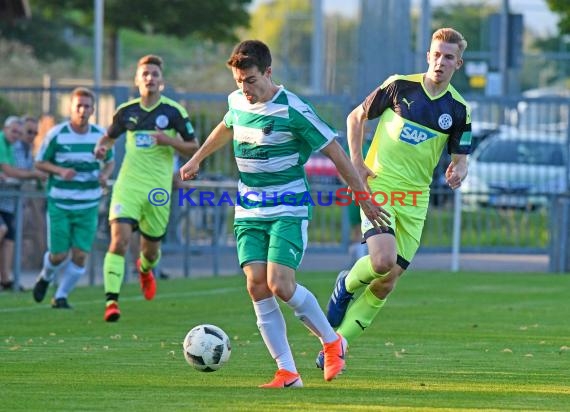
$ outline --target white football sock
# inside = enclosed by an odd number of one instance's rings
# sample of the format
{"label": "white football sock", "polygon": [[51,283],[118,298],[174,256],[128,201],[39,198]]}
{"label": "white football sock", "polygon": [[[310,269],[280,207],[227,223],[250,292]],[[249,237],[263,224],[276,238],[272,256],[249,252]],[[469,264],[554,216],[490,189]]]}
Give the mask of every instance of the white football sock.
{"label": "white football sock", "polygon": [[307,328],[321,340],[321,343],[329,343],[338,339],[338,337],[334,330],[330,325],[318,303],[317,299],[315,297],[310,291],[298,283],[296,289],[291,299],[287,303],[295,312],[295,316],[304,323]]}
{"label": "white football sock", "polygon": [[274,296],[253,303],[254,308],[257,319],[257,325],[267,348],[272,356],[276,361],[278,369],[284,369],[297,374],[297,371],[293,357],[287,338],[286,324],[278,303]]}
{"label": "white football sock", "polygon": [[62,298],[67,298],[69,294],[75,287],[78,281],[81,277],[86,271],[85,267],[81,267],[77,265],[73,262],[69,261],[61,281],[55,294],[55,299]]}
{"label": "white football sock", "polygon": [[57,265],[52,264],[49,258],[49,252],[45,252],[43,260],[43,265],[42,269],[40,273],[40,277],[52,283],[55,277],[59,276],[69,261],[68,258],[63,261]]}

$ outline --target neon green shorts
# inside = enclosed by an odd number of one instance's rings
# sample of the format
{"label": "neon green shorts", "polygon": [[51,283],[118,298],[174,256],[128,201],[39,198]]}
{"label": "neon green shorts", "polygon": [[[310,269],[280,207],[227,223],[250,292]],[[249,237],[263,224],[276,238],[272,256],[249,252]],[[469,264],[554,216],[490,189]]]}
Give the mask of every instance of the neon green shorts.
{"label": "neon green shorts", "polygon": [[90,252],[95,238],[98,224],[98,214],[99,210],[98,206],[85,209],[73,210],[63,209],[48,201],[47,208],[47,220],[48,248],[51,254],[65,253],[72,248],[76,248],[88,253]]}
{"label": "neon green shorts", "polygon": [[307,237],[308,219],[281,219],[279,220],[242,220],[234,222],[234,233],[236,238],[239,263],[242,267],[250,262],[272,262],[284,265],[296,270],[302,261],[307,245]]}
{"label": "neon green shorts", "polygon": [[[369,185],[373,194],[373,198],[381,206],[390,213],[391,229],[395,236],[396,240],[398,255],[406,261],[410,263],[419,248],[421,237],[428,208],[429,200],[429,192],[414,195],[400,189],[392,189],[378,183],[379,179],[369,180]],[[364,235],[374,227],[361,210],[361,230]]]}
{"label": "neon green shorts", "polygon": [[113,190],[112,196],[109,209],[109,222],[118,219],[128,219],[138,222],[138,227],[142,234],[159,239],[165,235],[170,213],[170,201],[161,206],[153,205],[149,200],[149,194],[152,189],[151,187],[148,191],[132,188],[132,190]]}

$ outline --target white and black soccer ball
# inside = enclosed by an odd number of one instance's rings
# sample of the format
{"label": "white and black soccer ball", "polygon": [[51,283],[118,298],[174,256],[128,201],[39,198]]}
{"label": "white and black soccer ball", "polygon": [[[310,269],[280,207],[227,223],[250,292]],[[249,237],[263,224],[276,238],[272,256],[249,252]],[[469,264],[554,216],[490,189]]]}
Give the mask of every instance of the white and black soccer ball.
{"label": "white and black soccer ball", "polygon": [[229,359],[231,352],[231,346],[229,338],[225,332],[220,328],[214,325],[208,324],[203,324],[195,327],[188,332],[183,343],[183,351],[185,359],[191,366],[200,371],[205,372],[212,372],[221,368]]}

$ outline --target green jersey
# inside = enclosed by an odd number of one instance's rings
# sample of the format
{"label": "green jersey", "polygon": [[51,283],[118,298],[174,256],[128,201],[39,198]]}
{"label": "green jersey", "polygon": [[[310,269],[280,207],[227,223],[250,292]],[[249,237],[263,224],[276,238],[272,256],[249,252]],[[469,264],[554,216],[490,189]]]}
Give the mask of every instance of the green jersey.
{"label": "green jersey", "polygon": [[0,131],[0,164],[6,164],[10,166],[15,167],[15,162],[13,145],[8,142],[4,133]]}
{"label": "green jersey", "polygon": [[471,118],[469,106],[451,84],[438,96],[432,97],[423,87],[423,73],[404,76],[396,75],[390,77],[367,97],[362,104],[368,119],[380,118],[366,161],[367,166],[377,174],[379,183],[388,189],[420,191],[427,197],[434,170],[445,146],[449,154],[469,154],[471,144]]}
{"label": "green jersey", "polygon": [[147,195],[152,188],[164,188],[170,192],[172,184],[172,178],[175,151],[172,146],[156,145],[153,136],[159,129],[172,138],[176,138],[177,133],[186,141],[194,140],[194,130],[186,111],[180,104],[162,95],[159,101],[152,107],[148,108],[141,106],[141,99],[137,98],[125,103],[118,107],[114,115],[112,125],[108,128],[107,135],[111,138],[115,139],[126,133],[125,156],[117,180],[114,187],[114,191],[124,191],[130,193],[134,191]]}
{"label": "green jersey", "polygon": [[[48,131],[36,156],[35,160],[39,162],[49,162],[61,167],[75,169],[76,175],[72,180],[66,180],[55,174],[49,174],[47,189],[48,200],[63,209],[73,210],[84,209],[98,206],[102,195],[102,190],[99,180],[100,164],[93,154],[97,141],[104,135],[105,130],[97,125],[90,124],[87,132],[82,134],[75,132],[68,121],[57,125]],[[103,161],[107,162],[113,159],[113,151],[109,151]]]}
{"label": "green jersey", "polygon": [[239,173],[238,191],[240,201],[236,202],[235,219],[273,219],[284,217],[307,219],[311,217],[311,202],[309,198],[309,187],[303,166],[313,151],[318,151],[330,143],[336,136],[336,132],[317,115],[311,106],[280,85],[278,91],[269,102],[250,104],[239,89],[228,97],[229,109],[224,118],[226,126],[233,129],[233,147]]}

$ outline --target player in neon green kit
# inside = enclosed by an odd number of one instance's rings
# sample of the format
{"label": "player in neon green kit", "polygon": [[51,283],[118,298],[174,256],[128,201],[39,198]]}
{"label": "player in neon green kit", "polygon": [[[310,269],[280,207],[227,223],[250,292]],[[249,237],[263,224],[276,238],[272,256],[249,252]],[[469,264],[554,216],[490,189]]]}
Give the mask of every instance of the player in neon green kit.
{"label": "player in neon green kit", "polygon": [[170,211],[169,201],[157,207],[156,203],[170,199],[175,150],[189,158],[198,147],[193,128],[186,111],[181,105],[161,94],[164,87],[162,58],[154,55],[146,55],[138,61],[135,83],[139,89],[140,97],[119,106],[113,118],[113,122],[95,149],[96,155],[101,159],[121,134],[126,133],[126,154],[113,190],[109,214],[111,229],[111,241],[104,260],[104,282],[107,303],[104,318],[108,322],[118,321],[120,314],[118,306],[119,294],[124,275],[125,256],[133,230],[141,231],[141,250],[137,264],[141,286],[145,299],[152,300],[157,289],[152,270],[160,260],[160,243],[165,234]]}
{"label": "player in neon green kit", "polygon": [[[372,193],[376,192],[393,193],[399,191],[421,192],[413,206],[411,197],[404,206],[397,203],[384,205],[392,217],[391,227],[379,234],[363,215],[362,232],[370,253],[356,262],[350,271],[342,271],[338,276],[327,310],[327,319],[350,344],[371,324],[418,249],[428,206],[430,185],[434,169],[445,146],[451,155],[451,162],[445,173],[447,183],[453,189],[457,189],[467,174],[467,157],[471,143],[471,127],[470,108],[450,83],[453,74],[463,64],[462,55],[468,44],[460,33],[450,28],[442,28],[433,33],[430,49],[427,54],[428,69],[426,73],[390,77],[349,114],[347,121],[351,160],[363,178],[367,181]],[[362,156],[362,140],[365,121],[381,117],[365,162]],[[358,298],[349,306],[355,294],[360,288],[365,288]],[[322,353],[317,358],[317,365],[322,367]]]}

